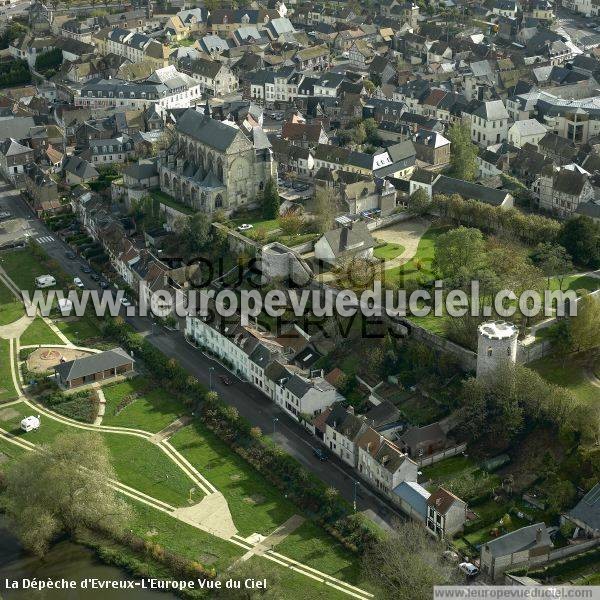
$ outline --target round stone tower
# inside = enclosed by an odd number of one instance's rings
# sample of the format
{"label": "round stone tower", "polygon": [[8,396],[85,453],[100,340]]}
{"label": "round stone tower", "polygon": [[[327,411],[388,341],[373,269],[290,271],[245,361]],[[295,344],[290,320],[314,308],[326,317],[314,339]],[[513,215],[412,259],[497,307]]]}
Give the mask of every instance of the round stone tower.
{"label": "round stone tower", "polygon": [[508,363],[515,363],[517,356],[517,348],[518,328],[512,323],[501,321],[491,321],[481,324],[478,329],[477,369],[476,373],[478,378],[484,377],[495,372],[500,367]]}

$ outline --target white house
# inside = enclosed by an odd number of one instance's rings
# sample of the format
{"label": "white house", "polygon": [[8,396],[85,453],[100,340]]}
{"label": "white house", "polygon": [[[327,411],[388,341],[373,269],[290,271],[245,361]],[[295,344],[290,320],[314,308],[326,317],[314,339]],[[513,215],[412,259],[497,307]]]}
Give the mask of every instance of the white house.
{"label": "white house", "polygon": [[413,461],[396,446],[370,427],[357,439],[358,453],[358,470],[361,476],[367,480],[376,488],[386,494],[391,494],[393,490],[404,481],[417,481],[418,465]]}
{"label": "white house", "polygon": [[471,114],[471,137],[472,141],[484,147],[493,144],[499,143],[507,140],[509,115],[502,100],[483,101]]}
{"label": "white house", "polygon": [[517,148],[521,148],[524,144],[528,143],[537,146],[540,140],[547,132],[547,127],[545,126],[535,119],[525,119],[527,120],[517,121],[508,129],[508,141]]}
{"label": "white house", "polygon": [[467,506],[465,502],[444,488],[440,487],[427,499],[427,516],[426,527],[433,533],[442,537],[454,534],[462,529],[466,519],[466,510]]}

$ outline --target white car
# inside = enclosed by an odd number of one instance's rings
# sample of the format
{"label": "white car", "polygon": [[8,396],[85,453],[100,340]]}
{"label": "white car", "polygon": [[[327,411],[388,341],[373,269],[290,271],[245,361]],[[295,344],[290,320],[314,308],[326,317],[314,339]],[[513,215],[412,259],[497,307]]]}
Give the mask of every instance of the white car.
{"label": "white car", "polygon": [[122,297],[120,301],[122,305],[122,306],[127,307],[131,306],[131,302],[127,299],[128,298]]}
{"label": "white car", "polygon": [[84,288],[85,286],[81,279],[79,277],[75,277],[73,280],[74,285],[75,285],[79,288]]}
{"label": "white car", "polygon": [[458,568],[468,577],[475,577],[479,573],[479,569],[476,566],[469,562],[464,562],[459,564]]}
{"label": "white car", "polygon": [[237,228],[238,231],[247,231],[251,229],[253,229],[253,225],[251,224],[244,223],[240,225]]}

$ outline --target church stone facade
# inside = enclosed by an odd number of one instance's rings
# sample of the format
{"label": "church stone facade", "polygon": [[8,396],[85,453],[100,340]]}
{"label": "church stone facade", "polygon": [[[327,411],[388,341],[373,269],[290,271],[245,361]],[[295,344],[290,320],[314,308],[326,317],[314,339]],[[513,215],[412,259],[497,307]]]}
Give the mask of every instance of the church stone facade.
{"label": "church stone facade", "polygon": [[214,119],[192,108],[181,115],[177,122],[174,142],[168,150],[160,155],[158,164],[161,190],[192,209],[209,213],[221,209],[229,213],[240,207],[254,203],[270,178],[276,178],[277,171],[269,140],[259,126],[245,131],[234,125]]}

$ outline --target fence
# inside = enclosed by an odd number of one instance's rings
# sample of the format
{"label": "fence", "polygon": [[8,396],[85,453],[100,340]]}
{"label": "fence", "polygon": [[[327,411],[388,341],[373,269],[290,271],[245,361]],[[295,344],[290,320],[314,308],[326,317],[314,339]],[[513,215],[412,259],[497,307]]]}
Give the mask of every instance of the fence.
{"label": "fence", "polygon": [[579,554],[597,546],[600,545],[600,538],[594,538],[594,539],[584,542],[552,550],[542,555],[530,557],[527,562],[528,566],[542,565],[551,562]]}
{"label": "fence", "polygon": [[433,454],[429,456],[423,457],[416,460],[418,466],[421,467],[428,466],[440,461],[448,457],[456,456],[456,455],[460,454],[466,450],[467,445],[468,444],[465,443],[449,448],[437,453]]}

